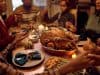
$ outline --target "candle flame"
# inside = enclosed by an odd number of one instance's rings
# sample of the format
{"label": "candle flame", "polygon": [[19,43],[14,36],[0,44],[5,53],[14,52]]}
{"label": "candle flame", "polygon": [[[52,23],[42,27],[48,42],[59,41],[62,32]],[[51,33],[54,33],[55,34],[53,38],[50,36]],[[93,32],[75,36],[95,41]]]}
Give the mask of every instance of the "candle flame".
{"label": "candle flame", "polygon": [[73,60],[74,59],[78,56],[74,53],[73,55],[72,55]]}

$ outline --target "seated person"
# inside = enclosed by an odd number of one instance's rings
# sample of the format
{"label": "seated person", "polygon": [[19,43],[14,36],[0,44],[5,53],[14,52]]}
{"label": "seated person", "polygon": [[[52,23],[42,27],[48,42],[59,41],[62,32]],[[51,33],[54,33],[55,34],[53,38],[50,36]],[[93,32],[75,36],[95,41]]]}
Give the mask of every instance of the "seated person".
{"label": "seated person", "polygon": [[[7,26],[6,25],[1,16],[1,15],[4,10],[2,10],[2,5],[0,5],[0,51],[4,49],[8,44],[9,42],[10,44],[13,40],[13,37],[9,35]],[[6,9],[5,8],[5,10],[6,10]]]}
{"label": "seated person", "polygon": [[19,17],[19,21],[20,19],[26,21],[26,20],[29,21],[36,21],[38,19],[36,19],[38,15],[39,17],[40,11],[41,10],[37,7],[32,5],[33,1],[32,3],[32,0],[22,0],[23,3],[24,4],[15,9],[14,14]]}
{"label": "seated person", "polygon": [[[56,21],[57,20],[59,24],[59,26],[66,27],[64,28],[70,29],[68,28],[73,28],[73,32],[77,31],[76,30],[75,25],[74,27],[75,21],[74,15],[73,15],[70,13],[69,4],[67,1],[68,0],[62,0],[59,2],[60,10],[61,8],[61,13],[57,13],[57,14],[50,18],[48,18],[48,15],[46,11],[45,10],[44,21],[46,21],[48,23],[52,23]],[[70,22],[70,23],[69,24],[69,22]]]}
{"label": "seated person", "polygon": [[[87,23],[86,29],[87,31],[87,36],[91,38],[95,41],[99,38],[100,38],[100,4],[99,6],[100,2],[99,0],[96,0],[96,7],[95,6],[91,8],[95,8],[94,9],[93,11],[93,9],[91,9],[91,13]],[[95,9],[97,9],[96,10],[95,12]]]}
{"label": "seated person", "polygon": [[[1,14],[3,11],[2,11],[3,8],[2,8],[2,5],[0,5],[0,75],[23,75],[24,74],[19,72],[19,71],[15,70],[11,67],[11,65],[9,65],[6,58],[9,58],[7,57],[8,53],[10,53],[11,51],[8,51],[9,49],[8,49],[8,44],[12,43],[11,45],[9,45],[9,47],[13,47],[16,42],[20,41],[24,37],[21,37],[22,35],[21,36],[18,36],[16,38],[10,35],[9,35],[8,29],[6,24],[12,24],[10,23],[11,22],[11,19],[10,20],[6,20],[6,23],[3,20],[1,16]],[[8,25],[9,27],[10,25]],[[13,70],[13,72],[11,70]],[[12,17],[11,18],[13,19]],[[9,23],[8,22],[9,22]],[[12,22],[13,23],[13,22]],[[6,47],[7,47],[7,48]],[[10,56],[9,56],[10,57]],[[10,58],[11,59],[11,58]],[[6,69],[6,70],[5,70]]]}
{"label": "seated person", "polygon": [[[9,34],[8,30],[11,25],[16,24],[13,20],[14,20],[14,17],[13,16],[7,19],[5,23],[0,15],[0,51],[1,50],[5,49],[6,46],[14,40],[14,37],[10,35]],[[2,5],[0,5],[0,14],[3,12],[2,9]],[[16,36],[16,40],[18,40],[19,36],[18,35],[18,39]],[[5,10],[6,10],[6,9],[5,8]]]}
{"label": "seated person", "polygon": [[0,8],[1,7],[4,9],[0,9],[2,12],[3,13],[0,13],[2,17],[3,21],[4,20],[7,18],[6,9],[6,1],[4,0],[0,0],[0,6],[1,4]]}

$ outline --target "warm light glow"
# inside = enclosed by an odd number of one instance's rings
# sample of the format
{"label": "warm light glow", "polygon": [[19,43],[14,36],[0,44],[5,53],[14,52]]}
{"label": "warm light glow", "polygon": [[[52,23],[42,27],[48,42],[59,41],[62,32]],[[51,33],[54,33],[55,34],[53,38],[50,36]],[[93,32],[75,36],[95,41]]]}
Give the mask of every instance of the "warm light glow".
{"label": "warm light glow", "polygon": [[73,60],[74,59],[78,56],[74,53],[73,55],[72,55]]}
{"label": "warm light glow", "polygon": [[48,30],[48,27],[45,27],[45,30]]}
{"label": "warm light glow", "polygon": [[44,26],[42,24],[38,26],[39,31],[43,31],[44,30]]}

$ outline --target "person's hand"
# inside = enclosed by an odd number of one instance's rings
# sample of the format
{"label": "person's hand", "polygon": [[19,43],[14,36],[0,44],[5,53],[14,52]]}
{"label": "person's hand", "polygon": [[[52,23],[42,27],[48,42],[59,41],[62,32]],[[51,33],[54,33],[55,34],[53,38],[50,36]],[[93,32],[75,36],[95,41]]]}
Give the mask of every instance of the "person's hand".
{"label": "person's hand", "polygon": [[77,71],[85,68],[91,67],[94,63],[95,61],[93,59],[89,58],[88,53],[83,53],[78,56],[76,57],[78,58],[73,59],[69,62],[62,66],[62,67],[59,71],[62,73],[60,74],[64,74]]}
{"label": "person's hand", "polygon": [[100,46],[100,38],[98,38],[97,41],[97,45]]}
{"label": "person's hand", "polygon": [[16,43],[22,40],[28,36],[28,34],[20,34],[22,35],[17,35],[15,38],[14,42]]}
{"label": "person's hand", "polygon": [[33,22],[28,25],[27,26],[28,29],[35,29],[35,22]]}
{"label": "person's hand", "polygon": [[66,22],[66,23],[65,27],[68,28],[66,29],[74,33],[76,32],[76,27],[70,22]]}
{"label": "person's hand", "polygon": [[83,47],[84,51],[85,51],[92,54],[99,54],[100,56],[100,46],[98,46],[94,43],[91,41],[92,40],[88,38],[86,43],[85,43]]}
{"label": "person's hand", "polygon": [[74,59],[70,62],[75,68],[76,69],[80,70],[81,69],[86,68],[92,66],[93,62],[94,64],[94,60],[92,60],[92,59],[88,57],[88,53],[83,53],[79,55],[79,57],[78,55],[76,59]]}
{"label": "person's hand", "polygon": [[95,54],[100,55],[100,47],[98,45],[97,47],[93,53],[91,54]]}
{"label": "person's hand", "polygon": [[2,63],[0,60],[0,72],[1,70],[0,75],[25,75],[20,71],[15,69],[10,65],[6,63]]}
{"label": "person's hand", "polygon": [[94,60],[95,61],[94,64],[96,66],[100,66],[100,55],[92,54],[88,54],[88,57]]}
{"label": "person's hand", "polygon": [[90,38],[87,38],[87,40],[83,47],[84,51],[91,53],[94,53],[95,52],[97,48],[96,44],[92,42]]}
{"label": "person's hand", "polygon": [[19,14],[15,14],[14,12],[15,17],[15,21],[18,22],[22,21],[22,12],[18,11],[19,12],[21,13]]}

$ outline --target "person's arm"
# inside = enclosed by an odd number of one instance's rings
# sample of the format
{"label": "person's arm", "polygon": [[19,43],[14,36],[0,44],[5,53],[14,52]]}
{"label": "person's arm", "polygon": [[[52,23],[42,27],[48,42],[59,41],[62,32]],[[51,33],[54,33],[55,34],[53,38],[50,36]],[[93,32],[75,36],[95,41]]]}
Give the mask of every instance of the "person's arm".
{"label": "person's arm", "polygon": [[45,13],[44,17],[44,21],[48,23],[52,23],[58,19],[58,17],[59,13],[55,14],[54,16],[49,18],[48,13]]}
{"label": "person's arm", "polygon": [[75,24],[75,18],[73,14],[68,14],[68,21],[72,23],[74,26]]}
{"label": "person's arm", "polygon": [[96,43],[100,48],[100,38],[98,38],[96,42]]}
{"label": "person's arm", "polygon": [[65,25],[65,26],[67,29],[69,31],[73,33],[75,33],[77,30],[75,26],[76,25],[74,25],[69,21],[67,21]]}
{"label": "person's arm", "polygon": [[20,42],[20,41],[28,36],[28,34],[24,35],[17,35],[17,37],[13,37],[14,40],[6,46],[4,50],[1,52],[2,56],[6,59],[8,54],[12,52],[13,48],[15,48],[16,43]]}
{"label": "person's arm", "polygon": [[99,55],[100,55],[100,47],[98,46],[97,46],[94,51],[93,53]]}
{"label": "person's arm", "polygon": [[60,73],[58,69],[51,69],[49,70],[42,72],[44,73],[34,74],[37,75],[63,75],[61,74]]}
{"label": "person's arm", "polygon": [[80,55],[75,59],[73,59],[69,62],[61,66],[61,68],[57,69],[51,69],[40,74],[35,74],[38,75],[46,75],[44,74],[49,75],[65,75],[79,70],[90,67],[94,62],[95,61],[89,58],[88,57],[88,53],[84,53]]}
{"label": "person's arm", "polygon": [[5,25],[2,24],[4,23],[0,22],[0,48],[6,47],[9,43],[13,40],[11,36],[9,36],[8,30]]}
{"label": "person's arm", "polygon": [[5,48],[8,44],[12,42],[14,38],[10,36],[6,36],[2,39],[0,39],[0,49],[1,49]]}
{"label": "person's arm", "polygon": [[73,59],[69,62],[62,66],[59,70],[59,71],[61,74],[62,75],[63,75],[73,72],[86,68],[90,67],[90,65],[91,67],[94,62],[95,61],[89,58],[88,57],[88,53],[84,53],[80,55],[75,59]]}
{"label": "person's arm", "polygon": [[67,19],[67,21],[65,23],[65,27],[70,31],[74,33],[78,30],[77,29],[75,25],[75,19],[74,15],[69,13],[69,14],[66,15]]}
{"label": "person's arm", "polygon": [[0,62],[0,75],[25,75],[23,73],[13,68],[11,65]]}
{"label": "person's arm", "polygon": [[6,19],[5,23],[8,29],[9,28],[12,26],[17,26],[18,25],[16,19],[15,15],[13,14],[11,15]]}
{"label": "person's arm", "polygon": [[95,60],[94,66],[100,66],[100,55],[92,54],[87,55],[94,60]]}

